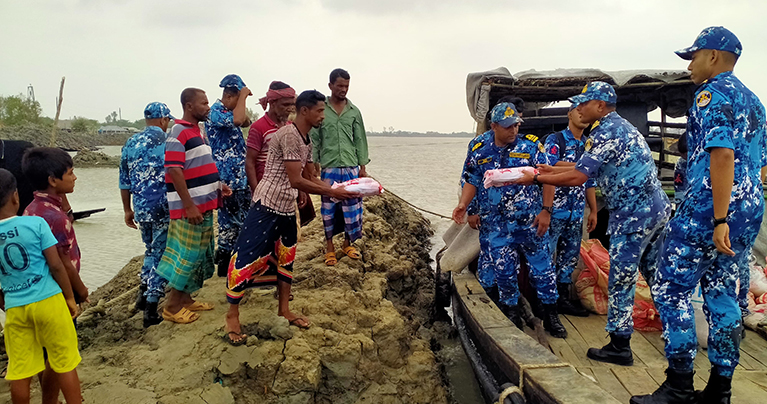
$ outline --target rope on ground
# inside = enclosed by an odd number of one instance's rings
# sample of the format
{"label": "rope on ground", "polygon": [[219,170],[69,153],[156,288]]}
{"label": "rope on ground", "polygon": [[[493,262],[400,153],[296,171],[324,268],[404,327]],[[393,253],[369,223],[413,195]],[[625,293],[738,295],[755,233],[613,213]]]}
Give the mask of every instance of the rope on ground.
{"label": "rope on ground", "polygon": [[[426,209],[422,208],[411,203],[390,190],[382,185],[385,191],[415,209],[444,219],[452,220],[452,217],[443,215]],[[382,182],[374,177],[369,175],[370,178],[372,178],[380,183]]]}
{"label": "rope on ground", "polygon": [[517,386],[512,386],[503,390],[499,397],[497,404],[504,404],[505,399],[515,393],[519,393],[524,399],[524,395],[522,390],[524,386],[524,376],[526,371],[536,369],[559,368],[572,367],[572,365],[568,363],[552,363],[550,364],[539,364],[521,365],[519,372],[519,382]]}

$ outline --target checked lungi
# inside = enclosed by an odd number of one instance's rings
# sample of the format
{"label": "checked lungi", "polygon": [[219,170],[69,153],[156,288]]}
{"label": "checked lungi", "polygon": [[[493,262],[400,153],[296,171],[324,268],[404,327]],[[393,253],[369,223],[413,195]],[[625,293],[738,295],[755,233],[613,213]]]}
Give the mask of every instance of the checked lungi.
{"label": "checked lungi", "polygon": [[257,201],[249,212],[235,247],[234,253],[230,261],[227,279],[227,301],[231,304],[238,304],[242,298],[246,289],[257,287],[276,285],[278,281],[292,284],[293,277],[292,270],[296,254],[297,234],[296,218],[294,214],[282,214],[262,205],[261,201]]}
{"label": "checked lungi", "polygon": [[[334,202],[330,197],[323,195],[321,198],[321,212],[326,240],[330,240],[335,235],[344,232],[347,239],[352,242],[362,237],[362,227],[363,207],[362,198],[354,198],[338,202]],[[339,183],[358,178],[360,167],[323,168],[321,172],[321,180],[331,186],[335,181]],[[340,220],[341,215],[343,218],[343,226]]]}
{"label": "checked lungi", "polygon": [[214,272],[213,252],[214,254],[213,213],[210,211],[203,214],[203,221],[199,224],[192,224],[186,219],[172,219],[169,226],[165,251],[160,262],[157,267],[157,274],[166,279],[169,287],[185,293],[191,293],[200,289],[204,281],[212,276]]}

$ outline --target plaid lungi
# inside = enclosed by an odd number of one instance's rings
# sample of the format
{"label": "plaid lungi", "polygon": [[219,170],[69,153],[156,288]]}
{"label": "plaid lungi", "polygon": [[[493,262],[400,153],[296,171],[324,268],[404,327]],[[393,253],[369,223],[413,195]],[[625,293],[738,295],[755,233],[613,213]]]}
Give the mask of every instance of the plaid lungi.
{"label": "plaid lungi", "polygon": [[284,215],[264,206],[258,201],[251,208],[245,221],[229,265],[227,280],[227,299],[230,304],[238,304],[242,298],[246,289],[257,287],[277,285],[278,281],[292,284],[293,277],[292,270],[296,254],[297,230],[295,215]]}
{"label": "plaid lungi", "polygon": [[[335,235],[344,232],[347,238],[352,242],[362,237],[362,227],[363,207],[362,198],[354,198],[338,202],[334,202],[330,197],[322,195],[321,200],[321,211],[326,239],[329,240]],[[323,168],[321,172],[321,179],[326,183],[331,185],[335,182],[343,182],[358,178],[360,167],[355,167]]]}
{"label": "plaid lungi", "polygon": [[203,222],[196,225],[191,224],[187,219],[172,219],[169,225],[166,248],[161,260],[156,269],[157,274],[169,281],[167,286],[185,293],[191,293],[200,289],[204,281],[212,276],[215,268],[213,258],[214,247],[213,224],[213,213],[210,211],[203,214]]}

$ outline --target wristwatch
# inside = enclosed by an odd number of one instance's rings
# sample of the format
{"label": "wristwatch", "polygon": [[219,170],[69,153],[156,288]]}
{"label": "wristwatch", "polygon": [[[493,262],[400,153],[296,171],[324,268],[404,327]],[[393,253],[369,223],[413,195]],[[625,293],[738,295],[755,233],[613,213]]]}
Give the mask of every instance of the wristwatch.
{"label": "wristwatch", "polygon": [[550,214],[554,213],[553,212],[553,207],[551,206],[543,206],[542,209],[543,210],[547,211]]}
{"label": "wristwatch", "polygon": [[727,220],[727,216],[724,217],[719,219],[715,218],[713,218],[713,223],[715,229],[718,225],[719,225],[727,223],[728,219]]}
{"label": "wristwatch", "polygon": [[539,173],[536,173],[533,180],[534,184],[539,185],[541,184],[538,180]]}

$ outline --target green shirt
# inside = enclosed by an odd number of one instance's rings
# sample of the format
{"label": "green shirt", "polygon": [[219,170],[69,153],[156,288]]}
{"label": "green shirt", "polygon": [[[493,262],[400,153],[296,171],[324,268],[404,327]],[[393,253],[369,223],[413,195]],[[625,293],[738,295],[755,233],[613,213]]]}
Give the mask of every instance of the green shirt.
{"label": "green shirt", "polygon": [[348,99],[343,110],[339,116],[330,104],[329,96],[326,100],[325,118],[320,128],[311,130],[310,135],[313,146],[313,160],[323,168],[353,167],[368,164],[370,160],[368,154],[368,147],[366,135],[361,113],[357,107]]}

